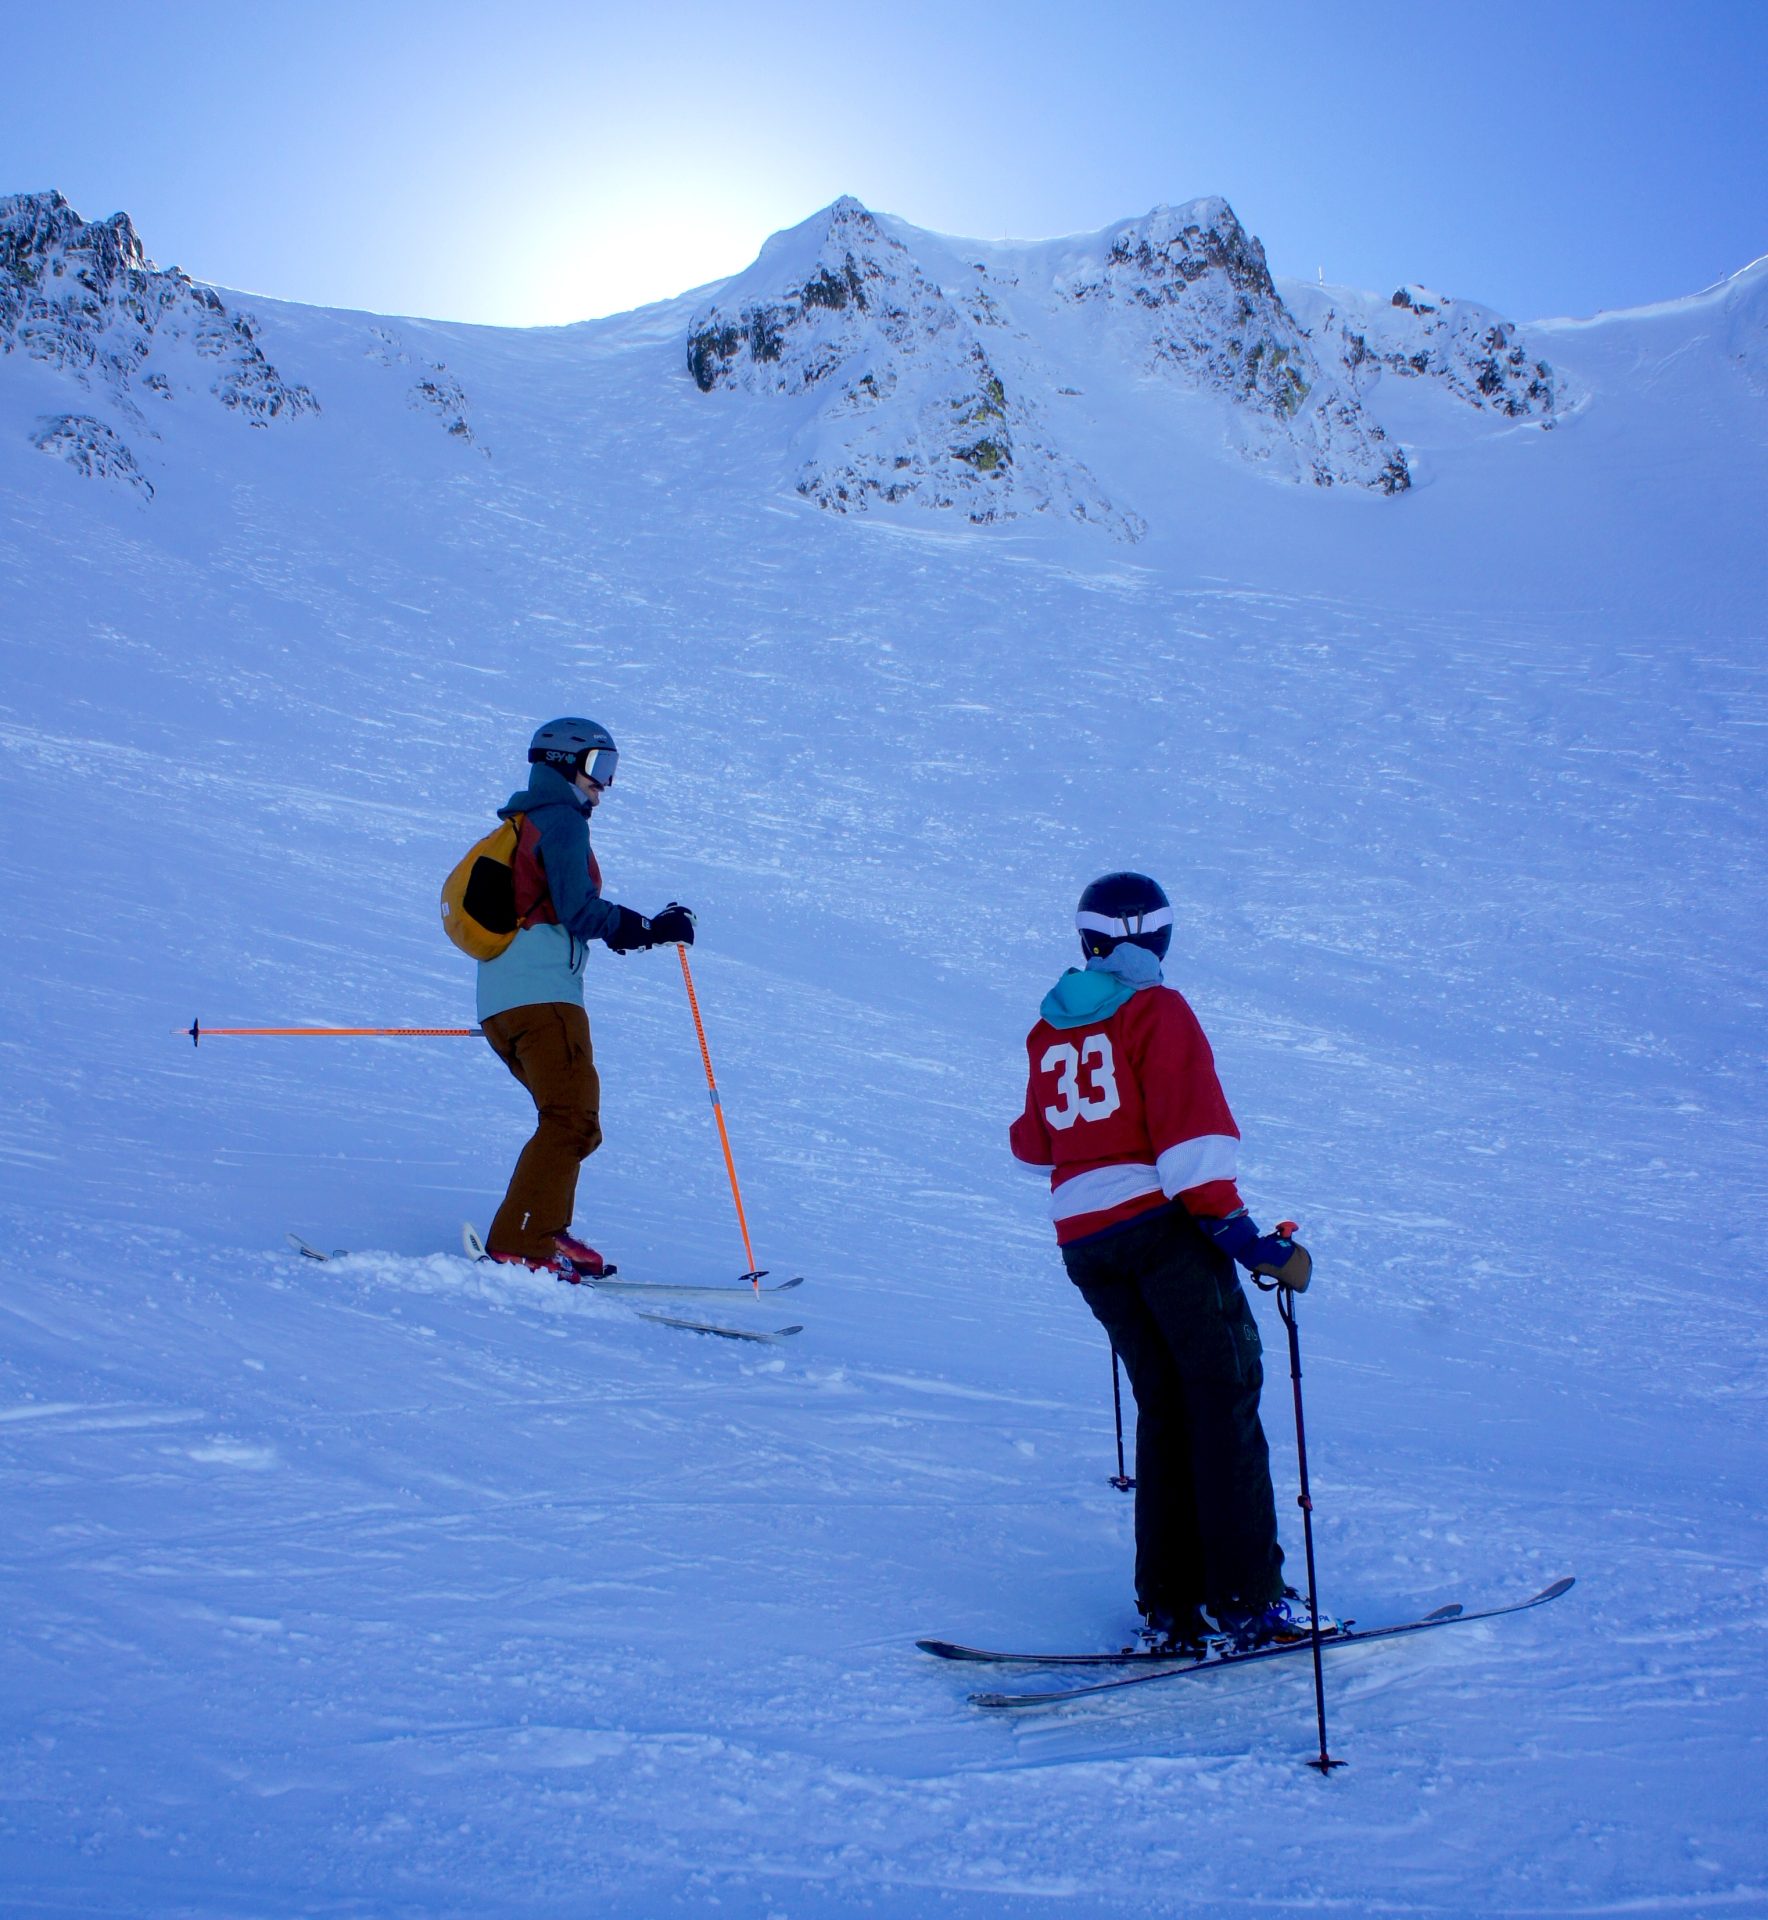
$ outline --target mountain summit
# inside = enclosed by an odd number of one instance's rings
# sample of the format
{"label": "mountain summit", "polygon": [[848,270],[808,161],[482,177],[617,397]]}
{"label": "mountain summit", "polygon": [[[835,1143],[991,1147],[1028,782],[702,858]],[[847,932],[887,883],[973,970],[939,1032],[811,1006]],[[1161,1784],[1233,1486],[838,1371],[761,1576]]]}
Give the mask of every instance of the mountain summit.
{"label": "mountain summit", "polygon": [[[752,484],[780,485],[836,515],[885,509],[955,515],[976,526],[1056,518],[1138,541],[1180,466],[1194,474],[1225,455],[1278,482],[1403,495],[1416,475],[1396,422],[1415,423],[1411,398],[1423,393],[1502,426],[1552,427],[1583,398],[1514,324],[1480,304],[1405,286],[1390,298],[1273,280],[1261,246],[1223,198],[1158,207],[1098,233],[1024,245],[950,240],[843,199],[769,241],[743,274],[657,312],[680,325],[675,363],[692,381],[701,410],[746,443]],[[122,481],[150,500],[165,460],[156,449],[183,403],[213,401],[257,427],[320,411],[314,388],[277,370],[259,340],[259,321],[181,271],[155,268],[127,215],[86,223],[58,192],[0,197],[0,351],[37,364],[30,441],[89,475]],[[385,323],[340,313],[327,319],[360,340],[360,357],[404,383],[404,405],[439,419],[457,443],[476,442],[462,383]],[[311,328],[296,324],[276,340],[279,360],[313,379]],[[591,355],[622,323],[604,320],[560,333],[566,350]],[[384,445],[354,385],[339,400]],[[659,370],[650,386],[660,405],[668,383]]]}
{"label": "mountain summit", "polygon": [[203,392],[258,425],[318,409],[310,390],[284,381],[259,347],[253,323],[180,271],[155,269],[126,213],[95,222],[84,222],[59,192],[0,197],[0,351],[22,353],[65,375],[90,398],[88,408],[43,417],[36,428],[35,444],[63,456],[84,472],[123,479],[151,498],[153,488],[122,435],[133,427],[156,433],[147,411],[172,402],[180,392]]}
{"label": "mountain summit", "polygon": [[814,408],[794,420],[791,440],[803,458],[797,490],[820,505],[844,513],[875,501],[959,509],[978,525],[1052,509],[1135,538],[1142,522],[1112,505],[1087,467],[1060,448],[1048,424],[1045,397],[1015,380],[1010,389],[992,354],[1004,318],[984,290],[963,281],[949,289],[867,209],[849,196],[767,246],[754,266],[731,282],[690,323],[687,363],[701,392],[814,397]]}
{"label": "mountain summit", "polygon": [[[849,197],[766,246],[757,262],[694,315],[686,361],[700,390],[817,398],[815,410],[791,430],[804,456],[798,491],[841,512],[877,501],[960,507],[978,523],[1054,509],[1134,538],[1141,516],[1111,504],[1052,419],[1063,395],[1079,394],[1100,353],[1126,361],[1148,379],[1215,400],[1228,443],[1282,477],[1403,492],[1411,482],[1404,456],[1372,418],[1341,368],[1325,369],[1273,283],[1261,249],[1220,197],[1159,209],[1083,242],[1031,249],[1024,270],[954,257],[932,237],[880,219]],[[1064,310],[1080,310],[1092,323],[1077,335],[1064,326]]]}

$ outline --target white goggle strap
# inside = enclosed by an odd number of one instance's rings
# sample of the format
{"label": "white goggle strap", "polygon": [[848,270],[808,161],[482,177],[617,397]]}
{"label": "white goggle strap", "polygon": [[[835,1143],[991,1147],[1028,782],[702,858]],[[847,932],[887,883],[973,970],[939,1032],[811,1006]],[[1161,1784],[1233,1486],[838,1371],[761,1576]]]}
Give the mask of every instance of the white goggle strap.
{"label": "white goggle strap", "polygon": [[1076,929],[1083,932],[1090,931],[1121,939],[1140,934],[1155,932],[1173,926],[1173,913],[1169,906],[1125,917],[1106,916],[1087,911],[1077,912]]}

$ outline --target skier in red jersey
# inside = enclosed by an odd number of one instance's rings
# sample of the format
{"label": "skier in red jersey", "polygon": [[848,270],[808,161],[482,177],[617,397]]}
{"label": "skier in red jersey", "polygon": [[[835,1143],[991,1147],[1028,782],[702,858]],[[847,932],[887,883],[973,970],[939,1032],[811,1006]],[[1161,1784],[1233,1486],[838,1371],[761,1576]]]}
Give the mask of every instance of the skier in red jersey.
{"label": "skier in red jersey", "polygon": [[1308,1630],[1287,1605],[1266,1440],[1257,1411],[1263,1378],[1260,1338],[1234,1263],[1299,1291],[1312,1273],[1309,1253],[1286,1235],[1261,1235],[1244,1209],[1235,1183],[1239,1132],[1219,1084],[1209,1044],[1188,1002],[1161,979],[1173,918],[1165,891],[1146,875],[1119,871],[1095,881],[1083,893],[1076,919],[1087,967],[1068,970],[1047,996],[1029,1040],[1026,1103],[1009,1136],[1017,1159],[1050,1175],[1052,1214],[1065,1267],[1109,1337],[1130,1378],[1136,1404],[1136,1595],[1152,1643],[1194,1647],[1216,1632],[1245,1647]]}

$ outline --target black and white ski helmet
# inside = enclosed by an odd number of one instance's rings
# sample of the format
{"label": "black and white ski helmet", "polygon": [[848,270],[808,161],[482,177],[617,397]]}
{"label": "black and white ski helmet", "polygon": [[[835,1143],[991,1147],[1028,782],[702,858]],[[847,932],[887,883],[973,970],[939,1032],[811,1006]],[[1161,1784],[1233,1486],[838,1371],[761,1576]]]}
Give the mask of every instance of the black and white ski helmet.
{"label": "black and white ski helmet", "polygon": [[1076,917],[1083,953],[1089,958],[1107,955],[1121,942],[1132,942],[1164,960],[1170,942],[1173,914],[1167,895],[1155,880],[1138,872],[1120,871],[1104,875],[1088,885],[1081,896]]}
{"label": "black and white ski helmet", "polygon": [[579,717],[564,717],[547,722],[533,736],[528,754],[529,762],[550,765],[570,780],[586,773],[601,787],[612,785],[618,756],[613,738],[606,728],[595,721]]}

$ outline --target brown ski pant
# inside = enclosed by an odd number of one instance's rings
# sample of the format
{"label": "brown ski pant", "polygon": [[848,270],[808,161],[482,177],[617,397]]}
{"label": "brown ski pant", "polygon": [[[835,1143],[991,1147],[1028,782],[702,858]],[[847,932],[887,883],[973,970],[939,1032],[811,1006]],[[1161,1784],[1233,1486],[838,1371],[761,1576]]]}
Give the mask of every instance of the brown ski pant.
{"label": "brown ski pant", "polygon": [[555,1255],[554,1235],[571,1227],[580,1163],[601,1144],[599,1077],[594,1064],[589,1023],[583,1007],[568,1003],[546,1003],[515,1008],[488,1018],[481,1025],[492,1048],[533,1099],[538,1112],[537,1128],[519,1156],[504,1200],[492,1221],[486,1244],[489,1251],[545,1262]]}

